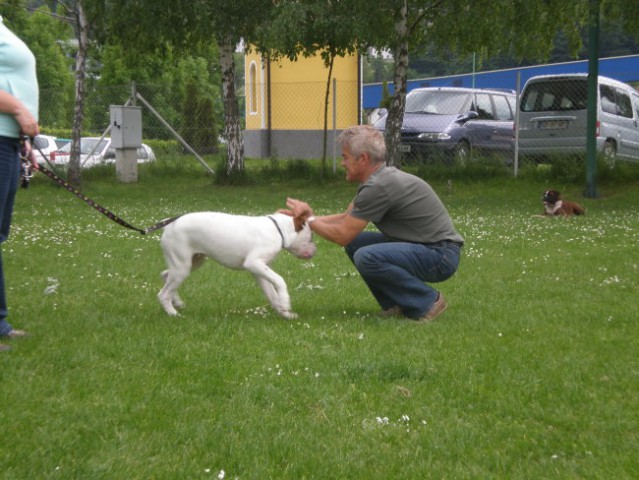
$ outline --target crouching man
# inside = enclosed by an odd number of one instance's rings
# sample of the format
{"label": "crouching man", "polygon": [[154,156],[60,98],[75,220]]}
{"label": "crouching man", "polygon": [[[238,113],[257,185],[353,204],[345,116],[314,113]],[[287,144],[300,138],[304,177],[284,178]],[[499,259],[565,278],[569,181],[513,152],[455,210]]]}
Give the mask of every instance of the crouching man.
{"label": "crouching man", "polygon": [[[430,185],[420,178],[385,164],[386,150],[383,134],[369,125],[353,126],[342,132],[338,139],[342,152],[342,165],[346,172],[346,181],[360,183],[355,197],[344,213],[316,217],[311,207],[305,201],[289,198],[286,203],[293,216],[306,216],[312,231],[324,238],[345,247],[346,252],[382,309],[382,316],[404,316],[420,322],[431,322],[448,307],[443,294],[427,284],[445,281],[457,271],[464,239],[455,229],[445,207]],[[371,221],[379,231],[364,231]]]}

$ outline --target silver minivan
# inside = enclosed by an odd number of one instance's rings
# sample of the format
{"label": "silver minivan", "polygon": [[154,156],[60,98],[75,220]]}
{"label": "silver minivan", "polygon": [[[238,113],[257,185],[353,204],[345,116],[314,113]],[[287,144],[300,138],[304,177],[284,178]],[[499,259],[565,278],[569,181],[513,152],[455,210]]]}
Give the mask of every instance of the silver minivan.
{"label": "silver minivan", "polygon": [[[586,149],[587,101],[587,74],[538,75],[529,79],[522,90],[519,108],[519,152],[521,156],[540,159],[554,155],[571,154],[585,154]],[[607,164],[613,168],[617,159],[639,161],[639,93],[629,85],[607,77],[598,76],[597,119],[597,149],[604,157]]]}

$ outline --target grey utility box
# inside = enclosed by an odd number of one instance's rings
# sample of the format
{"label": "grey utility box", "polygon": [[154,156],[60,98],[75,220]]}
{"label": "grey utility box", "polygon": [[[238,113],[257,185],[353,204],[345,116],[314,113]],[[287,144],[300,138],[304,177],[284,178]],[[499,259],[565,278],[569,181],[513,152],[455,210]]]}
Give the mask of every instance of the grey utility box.
{"label": "grey utility box", "polygon": [[142,114],[141,107],[110,105],[111,136],[112,146],[115,148],[137,148],[141,146],[142,140]]}
{"label": "grey utility box", "polygon": [[137,182],[137,149],[141,147],[142,139],[142,116],[141,107],[111,105],[110,110],[111,132],[111,146],[115,149],[116,167],[116,175],[119,181],[126,183]]}

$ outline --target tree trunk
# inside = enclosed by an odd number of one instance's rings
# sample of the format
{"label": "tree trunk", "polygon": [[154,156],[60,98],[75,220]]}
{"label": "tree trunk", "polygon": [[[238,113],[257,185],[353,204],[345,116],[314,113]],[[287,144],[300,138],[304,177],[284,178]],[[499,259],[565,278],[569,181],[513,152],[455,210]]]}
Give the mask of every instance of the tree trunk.
{"label": "tree trunk", "polygon": [[385,136],[385,141],[387,149],[387,164],[400,168],[401,166],[401,152],[399,148],[401,140],[401,128],[403,121],[406,100],[407,84],[408,56],[408,50],[407,1],[403,0],[398,16],[395,23],[395,32],[398,39],[398,43],[394,53],[394,81],[395,91],[393,96],[391,102],[386,123]]}
{"label": "tree trunk", "polygon": [[324,121],[323,136],[323,148],[321,164],[321,175],[322,179],[323,177],[326,166],[327,148],[327,143],[328,117],[328,113],[330,96],[331,88],[333,67],[334,65],[335,54],[331,51],[330,56],[328,74],[325,95]]}
{"label": "tree trunk", "polygon": [[226,175],[230,176],[235,173],[244,171],[244,152],[241,134],[240,114],[235,87],[235,65],[233,56],[234,44],[229,37],[225,37],[219,43],[220,67],[221,65],[224,114],[225,119],[224,126],[224,135],[227,142],[227,154]]}
{"label": "tree trunk", "polygon": [[72,142],[67,175],[69,184],[79,187],[81,183],[80,160],[80,140],[82,132],[85,96],[85,76],[86,60],[88,45],[88,24],[83,7],[82,1],[78,0],[74,10],[76,21],[76,35],[78,42],[78,48],[75,69],[76,96],[75,100],[73,126],[72,131]]}

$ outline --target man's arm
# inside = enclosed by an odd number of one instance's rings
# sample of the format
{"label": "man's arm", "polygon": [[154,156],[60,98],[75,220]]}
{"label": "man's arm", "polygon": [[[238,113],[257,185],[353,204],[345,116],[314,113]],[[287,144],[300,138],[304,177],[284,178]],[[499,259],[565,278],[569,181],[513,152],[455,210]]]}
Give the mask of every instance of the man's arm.
{"label": "man's arm", "polygon": [[368,224],[368,221],[359,219],[347,213],[342,214],[316,217],[311,223],[311,230],[326,239],[342,246],[346,246],[354,240],[358,234],[364,230]]}

